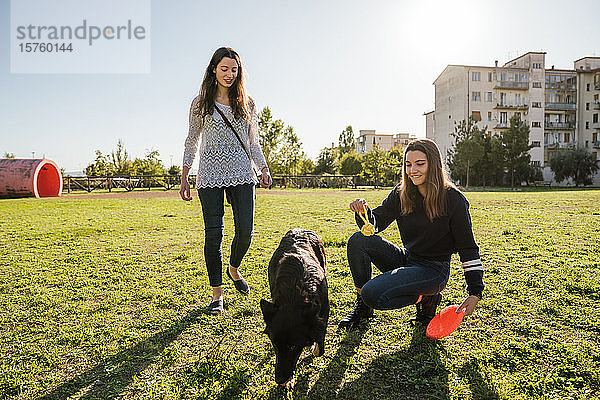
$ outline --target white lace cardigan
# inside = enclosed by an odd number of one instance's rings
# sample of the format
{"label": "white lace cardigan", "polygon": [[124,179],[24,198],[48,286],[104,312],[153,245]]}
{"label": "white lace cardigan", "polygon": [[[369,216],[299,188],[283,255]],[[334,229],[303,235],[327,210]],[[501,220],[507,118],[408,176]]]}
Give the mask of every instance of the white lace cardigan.
{"label": "white lace cardigan", "polygon": [[[253,172],[251,162],[235,135],[215,109],[212,114],[202,118],[193,114],[193,110],[197,101],[197,97],[192,103],[189,116],[189,132],[186,140],[183,161],[184,166],[191,168],[196,154],[199,153],[199,163],[196,184],[196,188],[209,188],[231,186],[249,183],[257,184],[258,180]],[[217,102],[215,106],[221,110],[229,120],[248,149],[253,162],[259,171],[267,165],[259,143],[258,128],[258,119],[254,105],[250,107],[251,116],[249,122],[235,119],[230,107]]]}

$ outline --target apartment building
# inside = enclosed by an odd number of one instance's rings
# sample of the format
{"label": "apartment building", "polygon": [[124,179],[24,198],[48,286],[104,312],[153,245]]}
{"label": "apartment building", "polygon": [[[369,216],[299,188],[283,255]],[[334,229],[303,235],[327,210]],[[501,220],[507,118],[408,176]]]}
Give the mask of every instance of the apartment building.
{"label": "apartment building", "polygon": [[386,134],[377,134],[375,130],[360,130],[358,139],[356,141],[356,153],[359,154],[365,153],[370,151],[377,145],[381,150],[388,151],[397,146],[405,146],[412,140],[416,138],[408,133]]}
{"label": "apartment building", "polygon": [[577,142],[578,146],[587,148],[596,153],[597,159],[600,159],[600,124],[599,120],[600,108],[600,57],[586,57],[575,61],[574,66],[577,73],[577,115],[576,120],[578,125],[577,130],[579,134],[577,138]]}
{"label": "apartment building", "polygon": [[[476,121],[479,128],[485,128],[488,134],[500,134],[509,127],[511,117],[516,114],[529,124],[532,163],[542,166],[545,180],[553,177],[548,165],[553,152],[576,145],[585,146],[586,140],[590,149],[598,149],[594,145],[600,138],[593,121],[598,121],[598,116],[594,117],[594,108],[598,99],[595,81],[600,65],[600,57],[587,57],[576,61],[574,70],[546,68],[544,52],[530,52],[498,66],[497,60],[493,66],[448,65],[435,81],[435,110],[424,114],[426,118],[426,137],[436,141],[445,158],[454,144],[452,134],[457,124],[470,116]],[[587,103],[589,110],[583,110],[581,106]],[[589,124],[583,124],[583,118],[589,118]],[[596,177],[595,184],[600,184],[600,177]]]}

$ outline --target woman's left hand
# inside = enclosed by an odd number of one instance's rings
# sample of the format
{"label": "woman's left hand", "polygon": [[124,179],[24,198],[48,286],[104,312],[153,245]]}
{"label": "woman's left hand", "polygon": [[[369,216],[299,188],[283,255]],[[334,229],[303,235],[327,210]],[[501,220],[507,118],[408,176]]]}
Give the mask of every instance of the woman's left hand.
{"label": "woman's left hand", "polygon": [[261,187],[266,188],[267,188],[272,185],[272,181],[270,173],[267,167],[266,167],[262,169],[262,175],[260,183]]}
{"label": "woman's left hand", "polygon": [[462,309],[466,309],[465,314],[463,315],[468,316],[472,314],[476,306],[479,301],[479,297],[471,295],[473,296],[468,296],[458,308],[456,312],[459,313]]}

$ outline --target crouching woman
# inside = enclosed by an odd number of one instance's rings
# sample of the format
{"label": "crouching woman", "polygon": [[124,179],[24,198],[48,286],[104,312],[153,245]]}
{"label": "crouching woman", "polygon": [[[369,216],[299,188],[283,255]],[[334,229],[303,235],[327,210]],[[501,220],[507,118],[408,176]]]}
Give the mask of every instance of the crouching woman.
{"label": "crouching woman", "polygon": [[[466,308],[465,315],[471,315],[481,297],[483,289],[483,270],[478,248],[473,235],[468,201],[448,177],[437,145],[429,139],[416,139],[405,148],[402,182],[394,188],[381,205],[371,210],[364,199],[356,199],[350,203],[350,209],[356,213],[356,220],[360,229],[364,223],[357,213],[366,213],[369,223],[374,225],[375,235],[366,236],[360,232],[353,234],[348,241],[347,249],[348,261],[357,293],[356,307],[338,323],[340,328],[353,328],[363,319],[371,317],[374,309],[389,310],[416,304],[417,312],[415,320],[425,325],[432,319],[441,300],[441,292],[445,287],[449,278],[451,254],[458,252],[462,264],[468,295],[456,312]],[[400,247],[376,234],[387,228],[395,219],[398,226],[404,248]],[[372,263],[382,273],[371,279]]]}

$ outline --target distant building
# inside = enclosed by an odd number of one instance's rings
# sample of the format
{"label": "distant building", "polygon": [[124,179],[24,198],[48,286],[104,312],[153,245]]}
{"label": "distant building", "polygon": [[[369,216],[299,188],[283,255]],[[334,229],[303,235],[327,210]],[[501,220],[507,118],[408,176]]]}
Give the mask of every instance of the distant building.
{"label": "distant building", "polygon": [[381,150],[388,151],[397,146],[405,146],[412,140],[417,139],[408,133],[388,134],[376,134],[374,130],[359,130],[359,137],[356,142],[356,153],[359,154],[365,153],[371,151],[376,144]]}
{"label": "distant building", "polygon": [[[600,146],[600,127],[598,123],[600,83],[600,57],[586,57],[575,61],[573,70],[545,68],[545,52],[529,52],[498,67],[497,60],[493,66],[448,65],[435,80],[435,110],[424,114],[426,119],[426,137],[436,141],[445,159],[454,144],[452,134],[457,123],[472,116],[480,129],[485,127],[488,134],[500,134],[508,128],[511,116],[517,114],[530,125],[531,162],[543,167],[544,179],[550,180],[553,176],[549,168],[549,160],[554,152],[578,145],[593,151],[599,160]],[[600,184],[600,174],[594,179],[596,185]]]}

